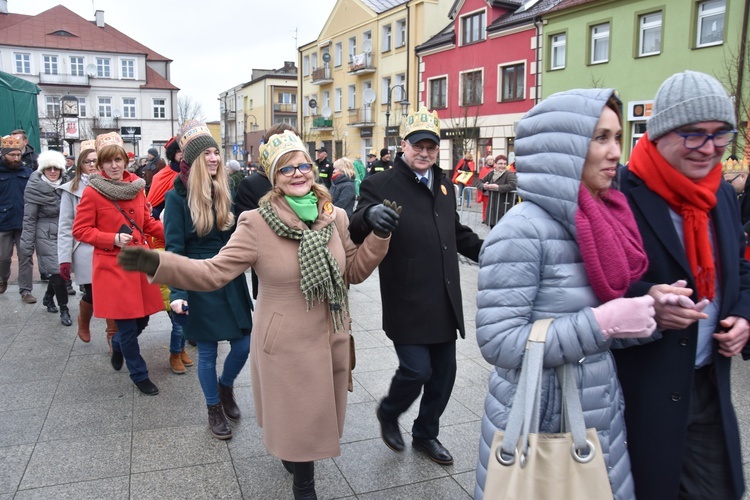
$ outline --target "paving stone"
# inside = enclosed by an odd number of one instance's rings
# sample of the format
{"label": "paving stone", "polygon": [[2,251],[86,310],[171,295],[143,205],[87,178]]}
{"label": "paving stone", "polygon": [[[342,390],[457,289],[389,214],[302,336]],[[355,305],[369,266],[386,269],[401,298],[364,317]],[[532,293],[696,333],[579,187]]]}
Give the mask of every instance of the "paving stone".
{"label": "paving stone", "polygon": [[36,442],[38,438],[46,417],[47,412],[47,408],[34,408],[28,409],[6,411],[0,412],[0,447],[5,447],[23,444],[32,444]]}
{"label": "paving stone", "polygon": [[33,382],[22,382],[0,385],[0,409],[7,410],[15,410],[35,408],[47,408],[51,403],[58,385],[44,381],[35,381]]}
{"label": "paving stone", "polygon": [[132,474],[130,496],[131,500],[159,500],[175,498],[197,500],[232,499],[241,499],[242,496],[232,462],[218,463]]}
{"label": "paving stone", "polygon": [[74,439],[85,436],[99,436],[119,433],[125,430],[130,430],[132,425],[132,399],[115,399],[102,401],[67,403],[54,402],[50,408],[39,439],[39,442],[63,439]]}
{"label": "paving stone", "polygon": [[375,492],[357,495],[360,500],[432,500],[436,499],[445,500],[464,500],[473,498],[451,477],[425,481]]}
{"label": "paving stone", "polygon": [[453,479],[473,498],[474,494],[474,490],[476,482],[475,475],[475,470],[471,470],[471,471],[452,475]]}
{"label": "paving stone", "polygon": [[61,500],[98,500],[102,499],[113,500],[128,500],[129,496],[129,489],[130,479],[128,475],[112,478],[99,479],[92,481],[85,481],[19,491],[16,495],[14,500],[46,500],[50,499]]}
{"label": "paving stone", "polygon": [[0,494],[9,494],[12,499],[13,493],[17,490],[34,449],[34,445],[21,445],[19,446],[0,447],[0,479]]}
{"label": "paving stone", "polygon": [[149,472],[159,470],[193,466],[212,463],[226,462],[231,459],[227,446],[227,442],[216,439],[209,433],[208,426],[191,426],[139,431],[133,433],[133,440],[131,473]]}

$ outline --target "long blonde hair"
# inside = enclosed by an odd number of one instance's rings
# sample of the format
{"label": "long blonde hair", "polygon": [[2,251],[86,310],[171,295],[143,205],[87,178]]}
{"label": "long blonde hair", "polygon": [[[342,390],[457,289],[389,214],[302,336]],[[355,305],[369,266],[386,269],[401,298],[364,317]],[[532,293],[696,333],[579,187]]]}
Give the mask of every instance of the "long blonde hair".
{"label": "long blonde hair", "polygon": [[227,177],[221,159],[215,175],[211,178],[204,155],[200,153],[194,161],[189,172],[187,190],[187,202],[193,222],[193,226],[198,236],[202,237],[208,234],[215,224],[220,230],[225,231],[231,228],[234,224],[235,218],[231,210],[232,202]]}
{"label": "long blonde hair", "polygon": [[[313,182],[311,190],[319,201],[331,201],[332,199],[328,190],[322,185],[316,182]],[[260,201],[270,201],[279,197],[283,197],[285,195],[278,186],[274,186],[274,188],[261,198]],[[291,151],[280,156],[277,165],[284,165],[291,160],[292,157],[298,153],[298,151]],[[306,150],[302,152],[307,162],[312,164],[317,176],[317,168]],[[277,168],[274,172],[276,176],[282,175]]]}

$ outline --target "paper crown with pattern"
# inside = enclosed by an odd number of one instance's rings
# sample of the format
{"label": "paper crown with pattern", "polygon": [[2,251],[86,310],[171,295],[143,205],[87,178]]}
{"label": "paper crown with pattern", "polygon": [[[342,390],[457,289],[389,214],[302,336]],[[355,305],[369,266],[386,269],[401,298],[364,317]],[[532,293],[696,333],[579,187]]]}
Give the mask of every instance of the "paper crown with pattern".
{"label": "paper crown with pattern", "polygon": [[439,144],[440,138],[440,121],[436,111],[430,112],[425,106],[421,106],[417,111],[413,110],[409,113],[402,124],[401,135],[404,139],[408,139],[412,135],[419,133],[420,138],[418,140],[429,138]]}
{"label": "paper crown with pattern", "polygon": [[274,183],[277,163],[280,157],[286,153],[294,151],[308,152],[300,137],[287,129],[283,133],[274,135],[270,137],[268,142],[261,145],[259,149],[260,153],[260,161],[268,176],[272,184]]}
{"label": "paper crown with pattern", "polygon": [[96,149],[96,141],[93,139],[89,139],[91,140],[86,140],[82,141],[81,146],[81,151],[83,151],[89,149]]}
{"label": "paper crown with pattern", "polygon": [[3,136],[1,142],[2,146],[3,154],[8,153],[13,150],[22,150],[22,143],[21,139],[9,135],[7,136]]}
{"label": "paper crown with pattern", "polygon": [[96,137],[95,144],[95,148],[97,152],[101,151],[104,147],[108,146],[113,145],[124,147],[124,143],[122,138],[117,132],[111,132],[106,134],[101,134]]}

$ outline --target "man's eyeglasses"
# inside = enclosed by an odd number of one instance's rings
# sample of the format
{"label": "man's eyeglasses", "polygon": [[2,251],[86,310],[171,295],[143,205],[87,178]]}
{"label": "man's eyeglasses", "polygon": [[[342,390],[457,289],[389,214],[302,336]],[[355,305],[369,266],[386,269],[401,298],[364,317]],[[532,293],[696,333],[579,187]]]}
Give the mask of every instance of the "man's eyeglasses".
{"label": "man's eyeglasses", "polygon": [[437,144],[427,146],[423,146],[409,142],[407,140],[407,143],[416,151],[414,152],[420,153],[424,151],[426,151],[429,153],[434,153],[438,151],[439,147]]}
{"label": "man's eyeglasses", "polygon": [[288,166],[280,168],[279,172],[285,176],[289,177],[294,176],[295,170],[299,170],[300,173],[305,174],[311,172],[313,168],[312,164],[308,163],[303,163],[296,166]]}
{"label": "man's eyeglasses", "polygon": [[692,150],[696,150],[702,148],[708,140],[712,140],[714,147],[719,148],[725,147],[735,139],[738,130],[725,130],[719,131],[713,134],[699,133],[686,133],[678,130],[674,130],[675,133],[683,138],[685,148]]}
{"label": "man's eyeglasses", "polygon": [[94,164],[95,164],[97,160],[95,159],[91,160],[87,159],[85,160],[83,160],[82,163],[87,165]]}

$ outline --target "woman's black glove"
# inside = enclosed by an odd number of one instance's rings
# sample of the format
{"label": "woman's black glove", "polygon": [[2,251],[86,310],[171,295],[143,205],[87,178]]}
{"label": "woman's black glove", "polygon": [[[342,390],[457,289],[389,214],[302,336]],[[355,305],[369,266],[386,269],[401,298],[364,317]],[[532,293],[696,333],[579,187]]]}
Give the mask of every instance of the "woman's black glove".
{"label": "woman's black glove", "polygon": [[158,268],[160,260],[158,251],[150,250],[140,247],[123,247],[118,255],[117,261],[120,266],[127,271],[136,271],[143,272],[151,276],[155,274]]}
{"label": "woman's black glove", "polygon": [[367,209],[364,216],[365,222],[371,227],[373,231],[378,237],[385,238],[397,227],[400,214],[403,208],[396,203],[385,200],[383,204],[375,205]]}

